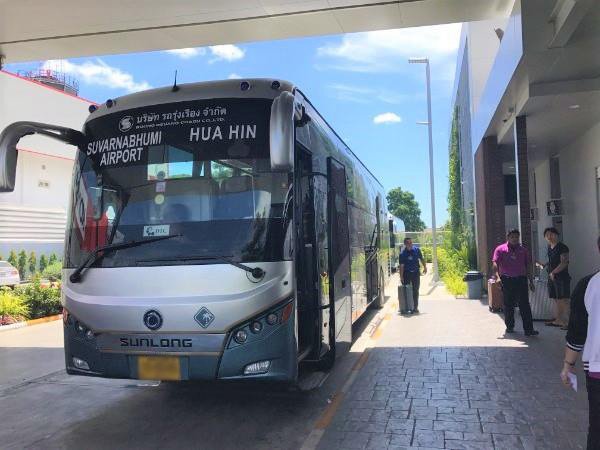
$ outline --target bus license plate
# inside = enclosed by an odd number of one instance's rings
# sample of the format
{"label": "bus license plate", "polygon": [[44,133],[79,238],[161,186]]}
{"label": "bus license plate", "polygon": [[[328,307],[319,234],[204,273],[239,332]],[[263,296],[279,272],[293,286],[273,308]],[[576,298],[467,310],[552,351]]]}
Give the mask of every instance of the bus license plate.
{"label": "bus license plate", "polygon": [[138,356],[138,379],[155,380],[181,380],[180,369],[180,362],[179,357],[171,356]]}

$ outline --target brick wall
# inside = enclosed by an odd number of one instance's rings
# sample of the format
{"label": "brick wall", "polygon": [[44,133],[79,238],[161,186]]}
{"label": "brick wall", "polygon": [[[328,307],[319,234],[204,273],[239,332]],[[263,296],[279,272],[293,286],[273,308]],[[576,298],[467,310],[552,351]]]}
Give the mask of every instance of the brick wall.
{"label": "brick wall", "polygon": [[479,269],[487,275],[491,274],[491,259],[494,248],[500,243],[505,241],[504,177],[502,171],[502,153],[498,147],[496,136],[491,136],[483,139],[475,154],[475,177],[477,222],[478,254]]}

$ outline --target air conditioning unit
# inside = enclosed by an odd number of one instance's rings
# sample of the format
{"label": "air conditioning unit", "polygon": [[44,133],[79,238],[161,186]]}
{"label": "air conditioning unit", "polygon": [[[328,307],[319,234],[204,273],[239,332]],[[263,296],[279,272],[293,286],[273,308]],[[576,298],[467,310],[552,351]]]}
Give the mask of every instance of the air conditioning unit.
{"label": "air conditioning unit", "polygon": [[530,208],[530,220],[535,221],[539,219],[539,209],[536,207],[532,208]]}
{"label": "air conditioning unit", "polygon": [[559,216],[563,215],[563,203],[562,199],[553,199],[555,200],[551,200],[546,203],[547,211],[548,216]]}

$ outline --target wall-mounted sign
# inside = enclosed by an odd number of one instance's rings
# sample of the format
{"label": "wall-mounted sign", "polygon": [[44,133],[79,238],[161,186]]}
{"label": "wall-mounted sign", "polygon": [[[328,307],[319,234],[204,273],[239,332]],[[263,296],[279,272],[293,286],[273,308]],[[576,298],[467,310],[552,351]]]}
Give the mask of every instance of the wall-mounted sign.
{"label": "wall-mounted sign", "polygon": [[555,200],[551,200],[546,203],[548,216],[559,216],[563,214],[563,210],[562,199],[559,199]]}

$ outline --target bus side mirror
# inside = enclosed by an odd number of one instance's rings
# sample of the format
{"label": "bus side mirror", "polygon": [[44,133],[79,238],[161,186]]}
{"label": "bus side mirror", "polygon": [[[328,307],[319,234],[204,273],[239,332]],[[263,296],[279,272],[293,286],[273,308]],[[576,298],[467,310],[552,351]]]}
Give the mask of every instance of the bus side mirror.
{"label": "bus side mirror", "polygon": [[287,172],[292,170],[294,165],[294,138],[295,116],[294,96],[290,92],[284,91],[279,96],[274,99],[271,109],[270,124],[270,156],[271,170],[276,171]]}
{"label": "bus side mirror", "polygon": [[20,139],[25,136],[35,134],[42,134],[62,141],[68,144],[79,146],[85,141],[85,137],[81,132],[68,128],[40,123],[39,122],[16,122],[6,127],[0,135],[0,192],[14,192],[16,174],[17,160],[18,154],[17,145]]}

